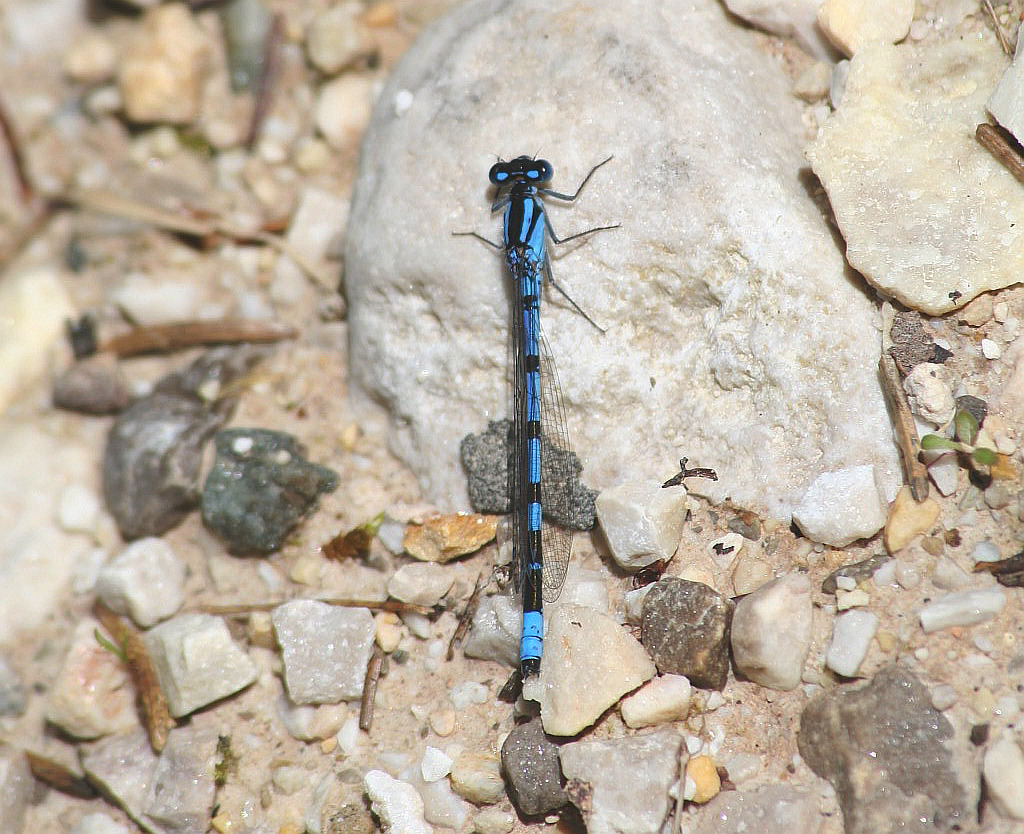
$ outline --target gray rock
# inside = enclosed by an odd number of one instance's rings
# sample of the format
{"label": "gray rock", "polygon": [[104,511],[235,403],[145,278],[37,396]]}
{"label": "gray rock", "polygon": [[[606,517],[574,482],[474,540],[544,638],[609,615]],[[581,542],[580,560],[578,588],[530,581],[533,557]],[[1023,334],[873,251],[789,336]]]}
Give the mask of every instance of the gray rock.
{"label": "gray rock", "polygon": [[216,457],[202,493],[202,513],[205,524],[225,539],[231,552],[238,554],[267,554],[279,549],[288,533],[307,515],[315,509],[319,494],[332,492],[338,485],[338,476],[331,470],[305,460],[303,447],[292,435],[261,429],[235,429],[221,431],[216,438]]}
{"label": "gray rock", "polygon": [[145,537],[130,544],[101,569],[97,578],[95,588],[97,594],[106,606],[117,613],[128,615],[140,627],[147,628],[175,613],[184,601],[184,584],[186,576],[186,566],[164,539],[153,537]]}
{"label": "gray rock", "polygon": [[151,394],[136,401],[117,418],[108,436],[103,465],[103,486],[107,505],[125,539],[159,535],[177,524],[198,505],[202,450],[206,442],[231,414],[237,400],[232,396],[218,397],[220,389],[248,371],[263,354],[251,348],[218,348],[208,352],[182,371],[169,375],[160,381]]}
{"label": "gray rock", "polygon": [[694,687],[721,689],[726,685],[729,668],[728,648],[732,606],[729,601],[706,585],[672,577],[664,577],[655,584],[644,598],[642,616],[642,642],[654,660],[659,672],[686,676]]}
{"label": "gray rock", "polygon": [[24,713],[26,706],[26,698],[23,683],[17,672],[10,664],[6,655],[0,653],[0,716],[18,716]]}
{"label": "gray rock", "polygon": [[[116,804],[124,809],[133,820],[145,822],[142,814],[149,797],[158,760],[150,745],[146,731],[141,727],[128,733],[108,737],[79,747],[81,763],[84,771],[92,783]],[[143,827],[147,830],[151,830],[147,822]]]}
{"label": "gray rock", "polygon": [[815,834],[824,826],[825,818],[819,811],[817,797],[811,793],[784,786],[773,785],[745,791],[724,791],[707,803],[692,820],[692,830],[705,834]]}
{"label": "gray rock", "polygon": [[18,834],[22,831],[26,809],[32,796],[35,783],[24,755],[21,751],[3,744],[0,748],[0,817],[5,833]]}
{"label": "gray rock", "polygon": [[376,627],[369,609],[339,607],[312,600],[296,600],[275,608],[272,617],[283,660],[285,681],[291,700],[297,704],[335,703],[359,698],[362,694],[368,662],[372,654]]}
{"label": "gray rock", "polygon": [[663,729],[651,733],[601,741],[586,740],[565,744],[560,751],[561,766],[567,780],[566,791],[583,816],[588,834],[657,834],[674,803],[668,792],[679,778],[681,737],[675,730]]}
{"label": "gray rock", "polygon": [[534,816],[555,811],[568,803],[569,799],[562,785],[562,776],[559,763],[558,747],[544,733],[541,721],[534,719],[517,726],[510,732],[502,746],[501,753],[502,770],[506,778],[508,795],[518,811],[525,816]]}
{"label": "gray rock", "polygon": [[929,832],[971,828],[978,796],[977,778],[969,788],[960,782],[949,745],[954,731],[949,721],[933,707],[926,687],[906,670],[892,666],[879,672],[869,684],[845,686],[811,701],[802,712],[798,742],[801,755],[814,772],[834,784],[843,813],[846,834],[882,834],[886,832]]}
{"label": "gray rock", "polygon": [[[495,34],[529,32],[536,22],[579,13],[572,0],[478,1],[461,4],[423,35],[386,82],[365,139],[346,238],[345,288],[350,307],[352,383],[391,408],[391,446],[418,476],[426,497],[445,511],[466,505],[466,481],[454,447],[436,441],[482,430],[507,404],[508,279],[499,256],[478,242],[446,233],[473,229],[494,240],[501,220],[491,216],[486,172],[495,157],[530,153],[539,136],[556,173],[552,188],[572,191],[594,164],[614,152],[615,159],[597,172],[573,208],[551,205],[552,222],[560,235],[619,220],[624,226],[555,252],[554,278],[607,332],[602,334],[553,292],[542,312],[563,390],[568,430],[594,488],[604,489],[626,479],[665,478],[664,466],[684,448],[693,463],[716,469],[718,482],[692,479],[686,487],[783,519],[816,474],[861,463],[877,465],[889,489],[901,479],[877,372],[876,304],[848,274],[844,259],[804,182],[806,129],[783,67],[716,0],[595,3],[569,27],[550,27],[501,72],[492,71]],[[442,236],[423,236],[419,230],[438,225],[438,182],[447,183]],[[588,127],[585,142],[565,131],[566,121]],[[502,107],[530,89],[530,108]],[[713,140],[691,126],[705,123],[714,112]],[[645,130],[620,130],[626,110]],[[452,280],[454,262],[473,280]],[[641,438],[644,454],[622,455]],[[750,136],[757,134],[760,153],[751,152]],[[754,207],[772,204],[772,217]]]}
{"label": "gray rock", "polygon": [[233,641],[226,625],[220,617],[199,613],[189,613],[177,616],[158,625],[145,634],[146,644],[172,716],[181,717],[211,703],[241,690],[257,679],[257,669],[246,653]]}
{"label": "gray rock", "polygon": [[185,725],[171,731],[156,767],[144,810],[146,815],[167,831],[179,834],[205,834],[209,827],[210,812],[215,796],[214,770],[217,757],[217,734],[210,730]]}
{"label": "gray rock", "polygon": [[130,385],[121,370],[116,357],[109,353],[100,353],[76,362],[55,379],[51,398],[55,407],[95,415],[115,414],[126,408],[133,398]]}
{"label": "gray rock", "polygon": [[[466,435],[460,445],[460,456],[468,478],[469,499],[476,512],[503,514],[510,512],[508,477],[508,461],[511,420],[489,421],[486,432]],[[582,464],[574,453],[554,445],[544,435],[541,448],[542,481],[545,517],[557,524],[575,530],[588,530],[594,526],[596,519],[595,501],[597,493],[581,483]]]}
{"label": "gray rock", "polygon": [[838,588],[837,581],[838,577],[850,577],[858,584],[872,577],[877,570],[893,558],[887,554],[881,553],[855,563],[842,566],[831,573],[822,583],[822,592],[829,594],[835,594]]}
{"label": "gray rock", "polygon": [[511,667],[517,666],[519,659],[519,644],[522,627],[522,607],[509,596],[501,594],[487,597],[481,602],[474,615],[469,635],[464,645],[464,654],[468,657],[495,661]]}

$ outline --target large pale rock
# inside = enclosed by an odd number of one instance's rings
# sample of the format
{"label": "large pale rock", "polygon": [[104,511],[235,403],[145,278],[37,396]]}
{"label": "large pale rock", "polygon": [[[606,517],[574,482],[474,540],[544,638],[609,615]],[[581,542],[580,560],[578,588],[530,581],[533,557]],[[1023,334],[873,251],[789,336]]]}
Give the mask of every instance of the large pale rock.
{"label": "large pale rock", "polygon": [[911,308],[939,315],[962,305],[986,290],[998,289],[1019,281],[1024,263],[1024,203],[1020,199],[1020,183],[973,138],[977,124],[986,121],[985,101],[1006,66],[1006,59],[989,37],[973,36],[936,43],[868,46],[853,57],[840,108],[828,119],[808,153],[814,172],[825,186],[847,247],[847,259],[869,282]]}
{"label": "large pale rock", "polygon": [[523,696],[540,703],[543,726],[546,733],[559,736],[575,735],[592,724],[623,695],[637,688],[655,675],[655,665],[641,644],[609,616],[583,606],[566,605],[557,607],[551,617],[545,638],[545,651],[539,676],[524,683]]}
{"label": "large pale rock", "polygon": [[779,36],[793,39],[804,49],[811,54],[821,58],[828,58],[833,50],[817,24],[817,14],[822,0],[724,0],[724,4],[730,12],[758,28]]}
{"label": "large pale rock", "polygon": [[1013,62],[1003,75],[988,101],[986,106],[989,112],[1002,126],[1011,132],[1019,142],[1024,136],[1024,49],[1020,48],[1024,40],[1024,28],[1018,30],[1017,47]]}
{"label": "large pale rock", "polygon": [[895,43],[907,36],[914,14],[914,0],[827,0],[819,7],[817,18],[819,25],[831,41],[847,55],[851,55],[864,47],[874,43]]}
{"label": "large pale rock", "polygon": [[837,547],[843,547],[858,539],[871,537],[885,525],[887,510],[886,497],[878,483],[874,467],[863,465],[822,473],[811,483],[793,512],[793,519],[807,538]]}
{"label": "large pale rock", "polygon": [[[429,498],[445,510],[469,506],[458,452],[461,439],[507,409],[507,331],[510,287],[501,259],[484,244],[448,233],[473,229],[493,239],[500,233],[485,175],[498,153],[508,158],[542,148],[557,171],[551,187],[572,192],[593,165],[613,153],[616,158],[596,172],[573,208],[551,204],[551,221],[560,236],[618,220],[624,226],[556,251],[554,278],[607,332],[602,334],[556,295],[545,301],[542,316],[560,375],[569,433],[584,465],[584,482],[598,490],[629,479],[666,479],[679,455],[716,470],[719,480],[688,479],[686,488],[784,519],[816,474],[857,464],[874,464],[890,489],[900,472],[876,372],[879,347],[876,305],[851,278],[821,213],[802,182],[804,127],[785,71],[715,0],[578,4],[563,0],[476,0],[459,6],[430,29],[405,56],[381,93],[364,145],[347,234],[345,259],[354,384],[392,410],[392,447],[418,475]],[[517,57],[494,72],[494,45],[515,38]],[[522,37],[544,20],[544,38]],[[508,107],[529,89],[529,107]]]}

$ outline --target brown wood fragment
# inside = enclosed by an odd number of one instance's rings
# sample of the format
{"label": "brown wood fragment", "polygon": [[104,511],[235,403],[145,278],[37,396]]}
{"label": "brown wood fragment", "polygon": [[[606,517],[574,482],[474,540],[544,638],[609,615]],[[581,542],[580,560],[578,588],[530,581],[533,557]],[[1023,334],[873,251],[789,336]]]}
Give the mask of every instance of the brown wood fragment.
{"label": "brown wood fragment", "polygon": [[99,350],[124,358],[146,353],[175,351],[198,346],[243,343],[268,343],[293,338],[298,334],[294,327],[252,319],[221,319],[207,321],[201,320],[137,327],[123,334],[108,339],[100,345]]}
{"label": "brown wood fragment", "polygon": [[2,135],[10,156],[21,199],[26,205],[32,202],[37,194],[28,173],[27,162],[19,138],[2,100],[0,100],[0,135]]}
{"label": "brown wood fragment", "polygon": [[253,108],[246,140],[246,148],[251,151],[258,140],[265,120],[273,99],[273,92],[280,73],[280,56],[282,43],[284,36],[284,16],[278,13],[273,15],[264,46],[264,58],[261,73],[256,85]]}
{"label": "brown wood fragment", "polygon": [[89,799],[96,796],[96,791],[83,774],[76,773],[67,766],[48,757],[25,749],[24,753],[32,775],[39,781],[61,792],[78,798]]}
{"label": "brown wood fragment", "polygon": [[361,702],[359,724],[361,730],[369,732],[372,725],[374,709],[374,703],[378,682],[383,666],[385,655],[379,647],[375,647],[374,652],[368,663]]}
{"label": "brown wood fragment", "polygon": [[169,712],[169,708],[141,633],[125,620],[97,601],[94,607],[94,614],[103,626],[112,636],[123,652],[126,666],[139,694],[143,723],[146,728],[153,750],[158,753],[164,749],[169,732],[177,725]]}
{"label": "brown wood fragment", "polygon": [[982,561],[976,563],[973,568],[973,572],[986,572],[994,575],[999,583],[1007,587],[1024,587],[1024,550],[1015,555],[996,562]]}
{"label": "brown wood fragment", "polygon": [[985,6],[991,19],[997,38],[1004,53],[1009,56],[1013,56],[1013,50],[1011,47],[993,8],[991,0],[983,0]]}
{"label": "brown wood fragment", "polygon": [[[426,616],[433,614],[434,610],[430,607],[392,600],[368,600],[315,597],[315,601],[342,607],[352,607],[396,613],[414,613]],[[220,616],[248,614],[257,611],[270,611],[295,599],[279,599],[266,601],[230,603],[205,604],[186,609],[186,613],[195,611]],[[296,599],[306,599],[309,597],[298,597]]]}
{"label": "brown wood fragment", "polygon": [[976,127],[976,140],[987,150],[1021,182],[1024,182],[1024,159],[1021,152],[1021,147],[1010,133],[1000,126],[983,123]]}
{"label": "brown wood fragment", "polygon": [[457,626],[449,642],[446,655],[448,662],[453,659],[456,646],[460,646],[478,607],[481,593],[485,584],[483,570],[478,575],[473,590],[462,614],[459,619]]}
{"label": "brown wood fragment", "polygon": [[883,383],[883,389],[894,413],[896,436],[906,480],[916,501],[920,503],[927,499],[929,492],[929,485],[926,466],[918,459],[919,441],[917,431],[895,363],[891,356],[884,353],[879,358],[880,375]]}

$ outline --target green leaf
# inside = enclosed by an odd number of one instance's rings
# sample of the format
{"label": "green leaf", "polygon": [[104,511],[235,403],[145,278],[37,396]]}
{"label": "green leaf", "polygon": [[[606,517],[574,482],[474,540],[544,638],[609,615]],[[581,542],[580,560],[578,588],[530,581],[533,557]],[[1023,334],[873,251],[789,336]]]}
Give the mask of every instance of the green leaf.
{"label": "green leaf", "polygon": [[973,458],[977,463],[988,466],[995,465],[998,461],[998,455],[994,450],[984,447],[976,447],[973,452]]}
{"label": "green leaf", "polygon": [[927,451],[938,450],[949,450],[954,451],[958,450],[959,445],[953,441],[939,435],[933,434],[927,434],[922,437],[920,445],[922,449]]}
{"label": "green leaf", "polygon": [[974,444],[980,428],[978,422],[973,415],[966,411],[958,411],[954,419],[956,436],[962,441],[970,445]]}

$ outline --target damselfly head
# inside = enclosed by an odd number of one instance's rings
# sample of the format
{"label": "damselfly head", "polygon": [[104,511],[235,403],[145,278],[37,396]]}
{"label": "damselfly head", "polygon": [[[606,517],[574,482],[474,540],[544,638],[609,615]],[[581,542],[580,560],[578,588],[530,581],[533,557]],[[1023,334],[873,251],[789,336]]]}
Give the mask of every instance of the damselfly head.
{"label": "damselfly head", "polygon": [[489,174],[489,180],[494,184],[500,186],[516,181],[534,183],[541,183],[550,181],[554,175],[553,166],[545,159],[536,159],[526,156],[520,156],[510,161],[500,161],[491,167]]}

